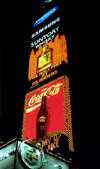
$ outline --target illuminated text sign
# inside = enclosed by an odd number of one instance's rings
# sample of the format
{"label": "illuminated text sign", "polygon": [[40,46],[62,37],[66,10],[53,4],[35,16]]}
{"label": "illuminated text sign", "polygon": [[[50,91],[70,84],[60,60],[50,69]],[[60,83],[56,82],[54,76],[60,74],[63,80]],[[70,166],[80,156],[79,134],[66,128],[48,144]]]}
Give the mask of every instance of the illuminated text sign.
{"label": "illuminated text sign", "polygon": [[58,147],[59,147],[59,138],[61,137],[61,133],[60,135],[56,136],[53,137],[53,141],[52,143],[51,138],[44,141],[42,141],[42,147],[43,149],[46,145],[47,148],[46,151],[52,150]]}
{"label": "illuminated text sign", "polygon": [[37,31],[31,35],[31,38],[33,38],[40,34],[41,33],[45,30],[46,30],[61,20],[61,17],[60,16],[58,17],[54,20],[49,23]]}
{"label": "illuminated text sign", "polygon": [[57,10],[58,6],[57,6],[53,8],[45,14],[39,19],[37,20],[33,26],[34,28],[36,26],[45,20],[52,14]]}
{"label": "illuminated text sign", "polygon": [[[48,46],[48,48],[52,49],[51,53],[52,57],[51,58],[51,62],[53,67],[52,68],[56,66],[54,65],[61,63],[59,62],[64,62],[68,64],[67,48],[67,43],[64,35],[60,36],[59,37],[59,33],[58,32],[56,36],[55,36],[53,40],[51,40],[42,46],[39,46],[39,47],[36,52],[35,49],[32,48],[30,55],[29,62],[28,78],[29,79],[33,78],[38,73],[39,73],[38,71],[37,73],[38,65],[38,59],[42,53],[43,48],[46,46]],[[38,48],[38,44],[37,43],[42,39],[39,40],[38,38],[38,40],[33,42],[32,46],[35,47],[33,46],[37,44],[37,46]],[[57,33],[56,32],[55,28],[53,31],[52,29],[52,32],[47,34],[47,36],[48,36],[53,33]],[[51,76],[54,73],[49,71],[47,74],[51,73],[50,74],[50,78]],[[58,71],[60,72],[62,70],[64,70],[62,69],[60,70]],[[44,70],[41,67],[42,71]],[[49,41],[50,36],[48,39]],[[45,37],[46,36],[42,37],[45,38]],[[57,72],[56,70],[55,74]],[[52,34],[51,36],[53,36]]]}
{"label": "illuminated text sign", "polygon": [[62,84],[63,83],[58,83],[55,85],[53,85],[48,88],[44,88],[46,89],[39,95],[34,94],[30,99],[28,103],[28,107],[29,107],[26,112],[28,113],[35,109],[39,106],[40,106],[40,102],[42,101],[42,96],[47,96],[49,99],[51,95],[52,96],[53,96],[59,93],[60,89],[60,87]]}
{"label": "illuminated text sign", "polygon": [[38,47],[53,39],[54,39],[55,36],[58,31],[59,27],[60,26],[57,27],[50,32],[49,32],[46,34],[42,36],[42,37],[31,43],[31,48],[34,47],[37,49]]}
{"label": "illuminated text sign", "polygon": [[[46,102],[48,114],[47,119],[47,134],[54,132],[57,132],[55,131],[60,130],[64,132],[64,122],[63,105],[63,92],[62,79],[57,81],[56,81],[44,87],[38,88],[38,89],[31,92],[26,95],[26,100],[27,98],[25,105],[25,114],[26,118],[25,122],[24,139],[29,138],[35,139],[36,137],[36,125],[37,115],[41,104],[42,96],[46,96],[47,97]],[[56,106],[56,110],[55,108]],[[59,120],[59,124],[58,122]]]}
{"label": "illuminated text sign", "polygon": [[[29,85],[30,89],[34,87],[41,82],[42,82],[47,79],[53,76],[58,74],[58,73],[62,71],[60,70],[63,65],[62,66],[62,62],[59,62],[59,63],[52,66],[41,72],[37,74],[35,75],[37,76],[33,76],[33,77],[29,79]],[[58,67],[59,65],[59,69]]]}

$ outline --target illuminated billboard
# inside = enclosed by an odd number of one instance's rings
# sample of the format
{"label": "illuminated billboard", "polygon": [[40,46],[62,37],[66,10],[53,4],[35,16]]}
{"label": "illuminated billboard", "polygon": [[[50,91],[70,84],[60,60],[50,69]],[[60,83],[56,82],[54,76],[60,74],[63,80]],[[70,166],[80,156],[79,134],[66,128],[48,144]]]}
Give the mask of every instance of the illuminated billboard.
{"label": "illuminated billboard", "polygon": [[56,70],[55,67],[59,66],[57,67],[61,68],[59,65],[61,65],[64,61],[67,65],[68,63],[67,44],[66,38],[64,34],[64,32],[62,28],[62,22],[60,6],[56,4],[56,5],[53,6],[49,8],[41,15],[39,19],[37,19],[33,25],[33,27],[31,37],[31,46],[30,44],[31,50],[29,58],[28,78],[29,82],[29,90],[32,89],[38,85],[40,85],[40,81],[41,82],[47,79],[51,80],[50,79],[50,77],[58,78],[55,75],[59,74],[58,68]]}
{"label": "illuminated billboard", "polygon": [[49,23],[38,30],[36,32],[32,33],[31,38],[35,38],[35,37],[43,32],[54,25],[55,24],[61,20],[61,17],[60,16],[58,17],[57,18],[53,20]]}
{"label": "illuminated billboard", "polygon": [[51,15],[57,10],[58,6],[57,6],[55,7],[54,7],[49,11],[42,16],[41,18],[36,21],[35,22],[33,26],[34,27],[38,25],[44,21],[49,17],[51,16],[49,15]]}
{"label": "illuminated billboard", "polygon": [[33,78],[35,76],[41,71],[42,71],[47,68],[51,66],[51,70],[54,66],[54,65],[58,64],[63,61],[68,64],[67,47],[67,43],[64,35],[60,36],[59,35],[58,33],[53,40],[51,40],[43,45],[44,46],[40,46],[36,52],[35,52],[33,48],[30,54],[29,61],[28,78],[29,80]]}
{"label": "illuminated billboard", "polygon": [[47,115],[47,119],[46,130],[47,128],[46,134],[53,133],[54,133],[58,131],[62,131],[68,138],[69,148],[70,151],[74,151],[73,142],[72,131],[71,112],[70,98],[69,83],[69,78],[65,76],[60,77],[46,84],[41,87],[39,87],[36,89],[26,94],[25,99],[25,104],[23,117],[22,134],[22,138],[25,139],[29,138],[36,139],[37,137],[37,128],[36,126],[38,113],[41,105],[42,96],[46,96],[46,105],[48,113]]}
{"label": "illuminated billboard", "polygon": [[[36,51],[39,47],[40,46],[44,45],[46,42],[50,42],[49,41],[54,39],[54,38],[57,34],[58,33],[62,32],[60,28],[61,22],[61,15],[60,8],[57,4],[56,6],[52,6],[52,8],[46,10],[45,12],[41,11],[43,14],[41,17],[36,20],[32,27],[33,27],[31,31],[31,33],[32,31],[30,40],[31,46],[30,44],[31,49],[34,49]],[[62,36],[62,33],[61,34]]]}
{"label": "illuminated billboard", "polygon": [[47,42],[48,42],[53,39],[54,39],[54,38],[57,34],[59,31],[59,26],[57,26],[57,27],[53,29],[47,33],[45,34],[41,37],[37,39],[31,43],[31,48],[36,48],[36,49],[40,46],[46,43]]}

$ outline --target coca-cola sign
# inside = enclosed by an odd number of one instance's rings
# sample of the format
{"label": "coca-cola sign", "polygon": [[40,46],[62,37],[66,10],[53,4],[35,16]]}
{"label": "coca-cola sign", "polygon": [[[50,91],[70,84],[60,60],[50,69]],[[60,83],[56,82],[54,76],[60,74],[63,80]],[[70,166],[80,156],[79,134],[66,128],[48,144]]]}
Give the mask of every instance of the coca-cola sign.
{"label": "coca-cola sign", "polygon": [[32,91],[27,94],[26,93],[25,100],[25,104],[24,111],[25,109],[23,122],[24,124],[22,129],[23,131],[23,138],[25,139],[30,138],[35,139],[36,137],[36,128],[37,116],[41,105],[42,97],[42,96],[46,96],[46,107],[48,112],[47,119],[47,134],[54,132],[55,132],[58,130],[60,130],[64,132],[64,115],[63,98],[63,81],[60,77],[58,80],[54,80],[43,86],[39,87],[39,88]]}
{"label": "coca-cola sign", "polygon": [[42,89],[40,94],[36,95],[37,94],[33,94],[31,98],[29,99],[28,104],[29,109],[27,109],[27,113],[31,112],[33,110],[39,106],[40,106],[40,101],[41,103],[42,96],[47,96],[47,98],[51,98],[50,97],[55,95],[59,93],[60,87],[62,85],[61,81],[60,83],[56,83],[55,85],[51,85],[50,87]]}
{"label": "coca-cola sign", "polygon": [[[71,112],[70,97],[69,82],[69,78],[66,76],[62,76],[58,78],[46,84],[45,84],[26,94],[25,98],[25,102],[23,118],[22,135],[22,137],[24,140],[28,138],[36,139],[37,137],[37,121],[39,116],[38,115],[40,108],[41,104],[41,100],[42,96],[46,96],[46,109],[48,113],[47,112],[46,121],[46,134],[55,133],[58,131],[62,131],[68,138],[69,142],[69,149],[70,151],[74,151],[73,141],[72,132]],[[44,121],[44,119],[40,119],[40,121]]]}

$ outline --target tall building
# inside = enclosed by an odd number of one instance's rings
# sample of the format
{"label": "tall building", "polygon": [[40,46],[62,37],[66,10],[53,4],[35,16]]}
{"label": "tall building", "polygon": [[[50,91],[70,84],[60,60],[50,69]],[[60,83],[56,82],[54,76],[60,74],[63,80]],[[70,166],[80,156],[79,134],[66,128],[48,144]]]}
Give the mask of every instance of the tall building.
{"label": "tall building", "polygon": [[[32,26],[33,26],[31,35],[30,46],[29,66],[28,71],[28,92],[25,97],[24,111],[23,115],[22,134],[22,139],[24,140],[32,138],[33,143],[40,141],[42,141],[41,145],[45,150],[45,146],[51,142],[46,143],[48,136],[55,134],[62,135],[67,139],[65,146],[68,151],[66,152],[67,156],[64,159],[68,161],[70,154],[73,156],[74,148],[73,138],[72,121],[71,107],[70,90],[69,72],[68,65],[68,57],[70,57],[70,51],[68,51],[67,45],[69,42],[69,36],[68,31],[63,26],[64,17],[62,10],[62,3],[57,1],[52,1],[52,3],[46,2],[41,10],[42,15],[37,19],[35,21]],[[42,115],[38,115],[40,111],[42,102],[43,95],[46,97],[46,102],[47,116],[43,117]],[[49,145],[49,149],[48,153],[53,153],[54,155],[58,155],[54,151],[54,144]],[[42,139],[41,137],[41,132],[45,133]],[[45,129],[43,132],[43,124]],[[39,131],[40,133],[40,140],[39,139]],[[45,143],[46,145],[44,145],[44,140],[46,140]],[[39,126],[37,128],[37,122]],[[40,130],[36,129],[40,127]],[[62,146],[63,148],[63,142]]]}
{"label": "tall building", "polygon": [[[39,18],[36,17],[36,19],[32,26],[30,38],[30,51],[28,73],[28,91],[25,98],[22,127],[22,132],[21,139],[16,139],[11,141],[12,149],[11,153],[8,147],[6,156],[0,156],[3,167],[5,167],[4,160],[8,160],[8,156],[13,156],[13,163],[8,167],[13,167],[13,165],[16,169],[31,168],[44,168],[72,169],[71,165],[73,164],[74,152],[73,134],[72,123],[71,103],[70,92],[69,65],[68,63],[70,55],[70,51],[68,50],[69,40],[70,39],[68,31],[64,26],[64,15],[62,11],[63,7],[63,2],[56,0],[46,0],[48,1],[41,0],[42,4]],[[6,145],[2,147],[2,152],[7,150],[5,149],[9,146],[9,142]]]}

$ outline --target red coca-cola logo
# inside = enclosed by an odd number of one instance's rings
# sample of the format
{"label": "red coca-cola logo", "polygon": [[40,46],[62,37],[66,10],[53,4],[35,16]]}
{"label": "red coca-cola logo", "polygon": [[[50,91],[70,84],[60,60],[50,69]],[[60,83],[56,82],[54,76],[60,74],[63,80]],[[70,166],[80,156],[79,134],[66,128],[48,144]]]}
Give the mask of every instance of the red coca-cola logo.
{"label": "red coca-cola logo", "polygon": [[[47,88],[46,90],[39,95],[34,94],[30,99],[28,103],[28,106],[31,107],[35,106],[36,104],[41,102],[42,98],[42,96],[47,96],[48,98],[59,93],[60,89],[61,84],[62,85],[61,81],[60,83],[58,83],[55,85],[53,85]],[[41,90],[43,91],[43,89]]]}

